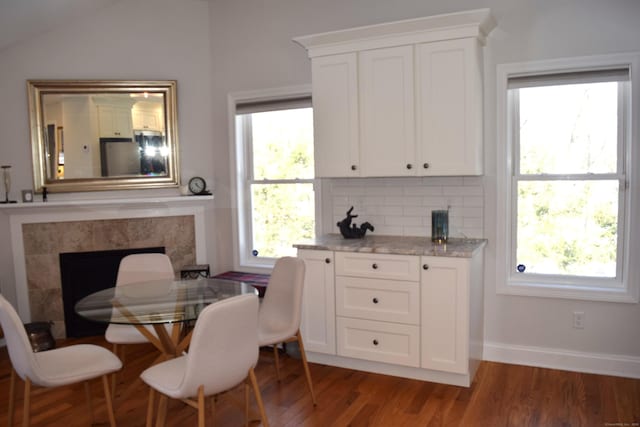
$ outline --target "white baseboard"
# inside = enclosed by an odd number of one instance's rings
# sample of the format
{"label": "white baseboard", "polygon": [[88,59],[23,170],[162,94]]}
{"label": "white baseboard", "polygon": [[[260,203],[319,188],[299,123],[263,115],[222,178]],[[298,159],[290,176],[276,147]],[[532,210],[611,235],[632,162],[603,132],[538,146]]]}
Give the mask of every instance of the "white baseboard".
{"label": "white baseboard", "polygon": [[515,345],[491,342],[484,342],[483,360],[564,370],[589,373],[635,378],[640,379],[640,357],[626,356],[611,354],[589,353],[550,348]]}

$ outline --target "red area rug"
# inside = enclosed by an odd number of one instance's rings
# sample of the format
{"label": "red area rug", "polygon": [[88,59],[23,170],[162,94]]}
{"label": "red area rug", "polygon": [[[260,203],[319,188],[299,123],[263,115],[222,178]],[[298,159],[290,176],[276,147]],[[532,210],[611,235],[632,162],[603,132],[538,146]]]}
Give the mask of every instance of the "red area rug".
{"label": "red area rug", "polygon": [[243,272],[233,271],[228,271],[214,276],[215,278],[231,280],[242,281],[250,284],[256,288],[259,293],[259,297],[263,297],[267,287],[270,275],[266,274],[260,274]]}

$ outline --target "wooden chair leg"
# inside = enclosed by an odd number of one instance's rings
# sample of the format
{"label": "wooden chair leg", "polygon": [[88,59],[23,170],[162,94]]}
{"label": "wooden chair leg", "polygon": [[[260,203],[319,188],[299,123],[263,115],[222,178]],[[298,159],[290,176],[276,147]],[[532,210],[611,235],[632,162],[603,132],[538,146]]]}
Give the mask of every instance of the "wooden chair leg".
{"label": "wooden chair leg", "polygon": [[164,427],[166,423],[166,419],[168,403],[168,398],[165,394],[161,394],[159,401],[158,411],[158,415],[156,419],[156,427]]}
{"label": "wooden chair leg", "polygon": [[151,427],[153,422],[153,414],[155,395],[155,390],[151,387],[149,387],[150,391],[149,394],[147,410],[146,423],[146,427]]}
{"label": "wooden chair leg", "polygon": [[245,427],[249,427],[249,390],[250,386],[248,381],[245,381],[244,385],[245,397]]}
{"label": "wooden chair leg", "polygon": [[273,349],[274,347],[274,356],[276,372],[276,376],[278,383],[280,380],[279,359],[279,356],[277,344],[274,344]]}
{"label": "wooden chair leg", "polygon": [[23,427],[28,427],[30,424],[30,404],[31,382],[28,377],[25,377],[24,395],[23,410]]}
{"label": "wooden chair leg", "polygon": [[8,407],[8,426],[13,426],[13,421],[15,405],[15,388],[17,373],[12,366],[11,370],[9,398]]}
{"label": "wooden chair leg", "polygon": [[298,331],[296,335],[300,351],[304,369],[309,388],[311,394],[313,405],[316,406],[317,404],[315,394],[313,388],[312,381],[304,347],[304,346],[300,331]]}
{"label": "wooden chair leg", "polygon": [[92,401],[89,381],[85,381],[84,384],[85,394],[89,413],[91,424],[95,423]]}
{"label": "wooden chair leg", "polygon": [[104,390],[105,398],[107,413],[109,418],[110,426],[115,427],[116,425],[115,417],[114,413],[112,397],[111,396],[111,392],[109,388],[109,377],[106,375],[102,375],[102,381]]}
{"label": "wooden chair leg", "polygon": [[198,389],[198,427],[205,427],[205,404],[204,387],[202,384]]}
{"label": "wooden chair leg", "polygon": [[255,374],[254,370],[252,367],[249,371],[249,378],[251,382],[256,400],[259,410],[263,426],[264,427],[269,427],[268,419],[267,419],[263,402],[261,396],[261,394]]}
{"label": "wooden chair leg", "polygon": [[217,397],[215,394],[213,397],[212,395],[210,399],[211,411],[211,419],[212,417],[211,425],[214,426],[215,426],[216,411],[216,407]]}
{"label": "wooden chair leg", "polygon": [[[117,379],[117,374],[115,371],[111,376],[112,383],[111,385],[112,399],[115,399],[115,394]],[[119,347],[118,344],[114,343],[112,352],[118,357],[118,351]]]}

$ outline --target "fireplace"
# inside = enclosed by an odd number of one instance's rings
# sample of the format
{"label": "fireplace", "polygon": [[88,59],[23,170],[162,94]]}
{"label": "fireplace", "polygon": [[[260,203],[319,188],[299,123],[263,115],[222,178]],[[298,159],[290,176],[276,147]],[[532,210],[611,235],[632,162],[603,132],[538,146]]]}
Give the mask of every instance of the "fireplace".
{"label": "fireplace", "polygon": [[141,248],[82,252],[59,253],[65,329],[67,337],[81,337],[103,335],[108,325],[89,321],[76,314],[74,307],[79,300],[92,293],[114,286],[116,281],[120,260],[127,255],[139,253],[165,253],[165,247]]}
{"label": "fireplace", "polygon": [[[21,203],[9,206],[0,207],[0,212],[7,217],[11,236],[10,248],[13,259],[13,276],[10,281],[15,283],[16,309],[24,322],[53,321],[52,331],[54,338],[66,338],[62,292],[59,253],[117,250],[136,248],[165,247],[165,252],[171,260],[174,271],[178,272],[187,265],[210,264],[216,270],[207,253],[213,243],[208,237],[207,226],[213,205],[213,195],[200,197],[149,195],[145,193],[127,198],[116,198],[88,199],[56,197],[48,202]],[[11,271],[7,271],[5,275],[11,276]]]}

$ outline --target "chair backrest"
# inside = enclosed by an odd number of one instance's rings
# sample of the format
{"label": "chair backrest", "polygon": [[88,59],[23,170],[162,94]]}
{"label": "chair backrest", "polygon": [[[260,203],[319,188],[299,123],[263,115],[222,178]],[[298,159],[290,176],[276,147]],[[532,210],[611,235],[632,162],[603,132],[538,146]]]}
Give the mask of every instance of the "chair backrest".
{"label": "chair backrest", "polygon": [[0,294],[0,323],[4,332],[6,342],[11,362],[14,369],[23,380],[27,377],[37,384],[40,377],[36,359],[25,329],[23,323],[12,305]]}
{"label": "chair backrest", "polygon": [[264,298],[260,307],[259,316],[260,329],[281,332],[283,336],[289,337],[294,336],[300,327],[302,303],[302,296],[305,272],[305,265],[303,259],[292,257],[282,257],[276,261],[269,280]]}
{"label": "chair backrest", "polygon": [[144,253],[140,254],[134,254],[126,256],[120,261],[116,282],[116,286],[124,285],[137,282],[167,279],[173,279],[175,276],[170,258],[165,254],[161,253]]}
{"label": "chair backrest", "polygon": [[200,385],[205,385],[205,395],[212,395],[229,389],[237,385],[246,378],[250,368],[257,363],[259,351],[257,329],[258,299],[255,294],[245,294],[220,301],[209,305],[201,312],[196,322],[188,351],[185,375],[180,389],[185,396],[195,396]]}

